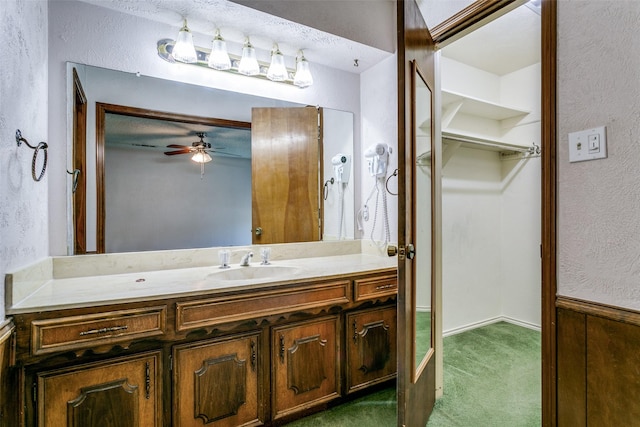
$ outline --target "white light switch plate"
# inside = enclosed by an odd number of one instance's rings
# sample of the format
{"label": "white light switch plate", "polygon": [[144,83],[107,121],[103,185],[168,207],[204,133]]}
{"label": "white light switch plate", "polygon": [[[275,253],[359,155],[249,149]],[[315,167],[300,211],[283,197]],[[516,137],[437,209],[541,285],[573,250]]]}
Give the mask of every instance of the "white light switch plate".
{"label": "white light switch plate", "polygon": [[571,133],[569,133],[569,162],[577,162],[598,159],[607,157],[606,130],[605,126],[595,128]]}

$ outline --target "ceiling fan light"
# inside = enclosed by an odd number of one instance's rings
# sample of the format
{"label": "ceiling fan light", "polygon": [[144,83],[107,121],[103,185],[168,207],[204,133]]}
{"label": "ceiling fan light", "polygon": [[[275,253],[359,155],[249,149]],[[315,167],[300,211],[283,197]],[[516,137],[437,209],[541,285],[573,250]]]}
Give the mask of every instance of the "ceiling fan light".
{"label": "ceiling fan light", "polygon": [[195,153],[191,159],[193,161],[197,163],[207,163],[211,161],[212,161],[212,157],[207,153],[203,151],[199,151]]}
{"label": "ceiling fan light", "polygon": [[273,81],[284,81],[288,77],[288,73],[285,64],[284,56],[280,51],[276,43],[272,52],[271,61],[267,74],[267,78]]}
{"label": "ceiling fan light", "polygon": [[197,55],[193,41],[193,37],[187,25],[187,21],[185,18],[183,26],[180,30],[172,51],[173,58],[177,61],[188,63],[193,63],[197,62]]}
{"label": "ceiling fan light", "polygon": [[215,36],[213,40],[212,47],[208,62],[208,66],[217,70],[229,70],[231,67],[231,63],[229,55],[227,50],[226,43],[220,34],[218,29]]}
{"label": "ceiling fan light", "polygon": [[247,38],[242,51],[242,56],[238,68],[238,72],[244,75],[251,76],[259,74],[259,65],[256,56],[255,48],[251,44],[249,38]]}
{"label": "ceiling fan light", "polygon": [[305,88],[313,84],[313,78],[310,71],[309,63],[304,56],[301,50],[299,56],[296,61],[296,71],[293,82],[296,87]]}

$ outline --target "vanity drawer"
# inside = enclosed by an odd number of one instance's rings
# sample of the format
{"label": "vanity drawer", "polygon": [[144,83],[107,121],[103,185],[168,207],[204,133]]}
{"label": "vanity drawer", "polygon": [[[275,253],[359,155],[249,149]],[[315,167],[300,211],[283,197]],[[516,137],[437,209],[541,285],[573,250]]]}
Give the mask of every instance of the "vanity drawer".
{"label": "vanity drawer", "polygon": [[380,297],[391,296],[397,294],[397,275],[391,275],[378,277],[367,279],[359,279],[354,282],[355,301],[360,301]]}
{"label": "vanity drawer", "polygon": [[291,288],[275,289],[250,293],[182,303],[177,303],[176,326],[177,331],[181,331],[236,321],[252,319],[283,313],[332,305],[344,304],[350,301],[349,295],[350,281],[346,280],[315,285],[307,285]]}
{"label": "vanity drawer", "polygon": [[61,351],[66,351],[111,344],[164,334],[166,319],[166,306],[157,306],[134,309],[41,320],[35,320],[31,322],[31,344],[32,354],[37,355]]}

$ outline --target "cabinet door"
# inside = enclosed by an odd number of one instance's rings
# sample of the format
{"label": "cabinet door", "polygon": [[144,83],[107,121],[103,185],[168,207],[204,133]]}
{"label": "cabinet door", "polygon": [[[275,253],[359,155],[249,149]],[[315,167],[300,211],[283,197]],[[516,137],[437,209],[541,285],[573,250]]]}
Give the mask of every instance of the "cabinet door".
{"label": "cabinet door", "polygon": [[160,371],[160,352],[154,352],[149,354],[100,362],[57,371],[51,371],[38,374],[38,426],[63,427],[97,427],[101,426],[118,427],[158,426],[162,425]]}
{"label": "cabinet door", "polygon": [[175,427],[198,426],[225,427],[261,424],[258,404],[259,370],[259,333],[235,335],[235,336],[222,340],[193,343],[174,347],[174,365],[173,418]]}
{"label": "cabinet door", "polygon": [[351,313],[346,316],[347,376],[347,389],[349,393],[376,383],[387,380],[395,376],[397,366],[396,351],[396,305],[390,307],[373,309]]}
{"label": "cabinet door", "polygon": [[300,322],[272,329],[272,396],[273,418],[277,419],[294,411],[302,406],[307,407],[334,399],[339,396],[340,351],[338,341],[339,321],[337,316],[332,316],[310,321]]}

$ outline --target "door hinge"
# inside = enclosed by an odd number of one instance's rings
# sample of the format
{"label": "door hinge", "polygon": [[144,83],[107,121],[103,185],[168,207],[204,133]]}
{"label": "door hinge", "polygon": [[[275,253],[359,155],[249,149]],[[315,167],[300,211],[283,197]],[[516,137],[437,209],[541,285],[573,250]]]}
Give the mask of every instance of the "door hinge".
{"label": "door hinge", "polygon": [[37,384],[35,381],[32,386],[32,401],[35,403],[37,403]]}
{"label": "door hinge", "polygon": [[169,371],[172,371],[173,369],[173,358],[171,354],[169,357]]}

